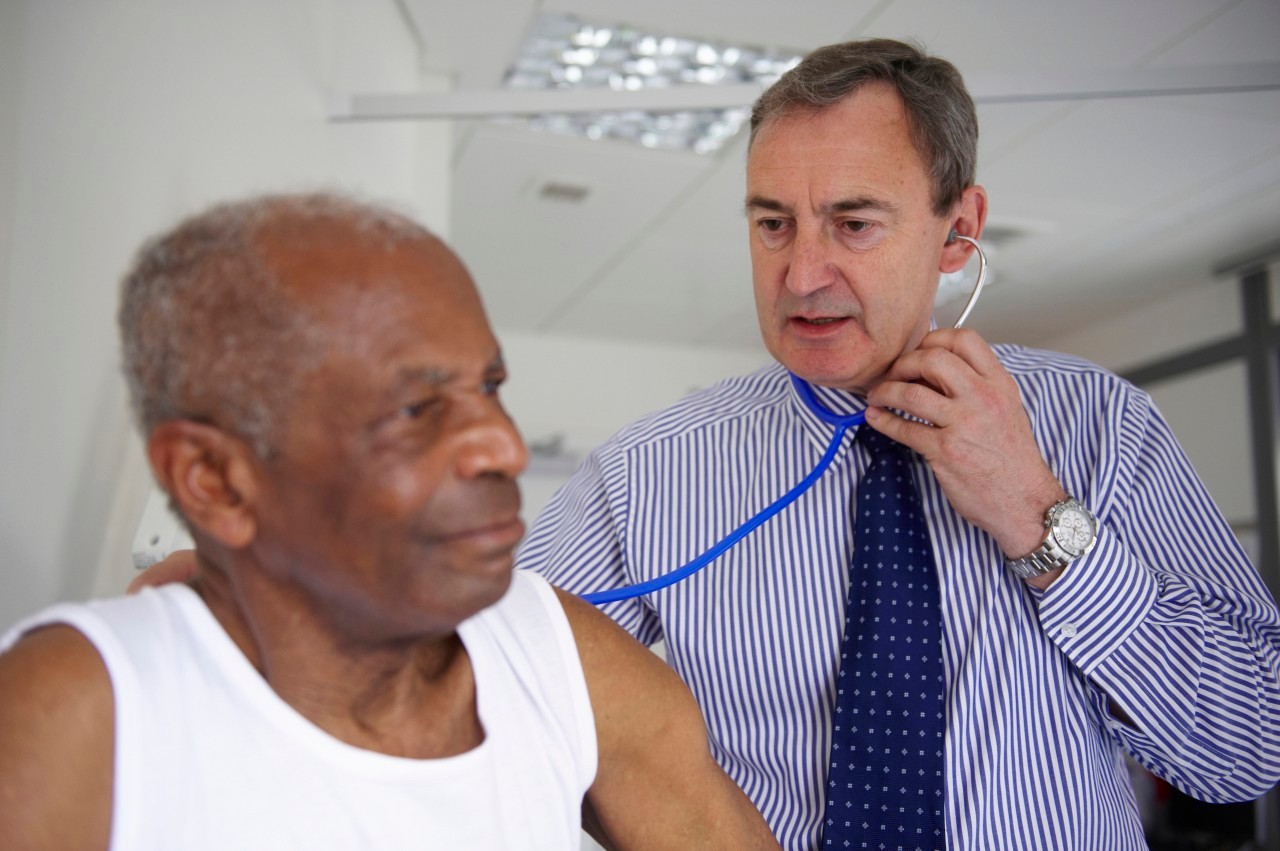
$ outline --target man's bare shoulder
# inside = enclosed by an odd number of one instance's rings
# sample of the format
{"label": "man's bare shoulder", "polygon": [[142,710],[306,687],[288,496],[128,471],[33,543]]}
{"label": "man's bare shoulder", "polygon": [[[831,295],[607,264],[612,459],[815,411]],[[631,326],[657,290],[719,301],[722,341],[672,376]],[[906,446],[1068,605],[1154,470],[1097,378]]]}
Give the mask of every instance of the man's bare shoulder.
{"label": "man's bare shoulder", "polygon": [[105,847],[109,837],[114,749],[114,702],[110,677],[96,649],[84,635],[69,626],[56,625],[33,630],[0,656],[0,847],[22,849]]}
{"label": "man's bare shoulder", "polygon": [[106,669],[97,650],[86,636],[72,626],[57,623],[36,628],[25,634],[11,647],[0,655],[0,676],[27,679],[54,684],[89,686],[94,679],[98,687],[106,687],[109,697],[110,683]]}
{"label": "man's bare shoulder", "polygon": [[672,690],[678,694],[686,691],[685,686],[667,665],[597,608],[571,593],[555,587],[556,593],[563,607],[575,639],[593,700],[602,687],[617,688],[617,696],[629,704],[634,704],[649,695],[635,693],[632,689],[638,676],[651,683],[649,687],[666,698]]}
{"label": "man's bare shoulder", "polygon": [[584,827],[605,847],[616,849],[720,849],[777,851],[778,844],[749,800],[714,761],[709,750],[703,718],[689,690],[671,668],[601,612],[579,598],[556,589],[576,640],[596,721],[599,767],[584,804]]}

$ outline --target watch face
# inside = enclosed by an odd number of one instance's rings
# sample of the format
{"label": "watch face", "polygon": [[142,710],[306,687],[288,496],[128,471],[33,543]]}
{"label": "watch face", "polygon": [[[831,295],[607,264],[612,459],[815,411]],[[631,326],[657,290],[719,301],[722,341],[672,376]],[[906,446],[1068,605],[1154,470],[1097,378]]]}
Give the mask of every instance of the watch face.
{"label": "watch face", "polygon": [[1068,505],[1060,513],[1053,524],[1054,534],[1058,544],[1074,556],[1080,555],[1091,545],[1096,533],[1095,522],[1089,514],[1074,506]]}

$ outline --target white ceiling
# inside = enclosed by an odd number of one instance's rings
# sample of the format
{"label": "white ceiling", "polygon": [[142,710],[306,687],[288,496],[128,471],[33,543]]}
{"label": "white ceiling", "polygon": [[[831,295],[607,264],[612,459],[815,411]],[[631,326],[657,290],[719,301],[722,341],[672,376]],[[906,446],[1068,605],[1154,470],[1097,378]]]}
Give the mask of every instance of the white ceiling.
{"label": "white ceiling", "polygon": [[[1014,228],[1023,236],[993,247],[994,284],[969,323],[991,339],[1036,344],[1064,330],[1211,278],[1214,267],[1280,241],[1280,90],[1256,92],[1006,104],[980,102],[979,178],[992,199],[989,227]],[[470,267],[500,328],[615,339],[734,346],[758,346],[742,207],[745,139],[740,137],[712,157],[554,136],[507,124],[470,120],[457,122],[451,239]],[[496,89],[536,13],[565,12],[595,24],[623,24],[677,35],[804,51],[826,43],[864,36],[909,37],[950,60],[989,94],[1036,74],[1072,77],[1149,69],[1167,74],[1209,66],[1280,62],[1280,3],[1275,0],[1080,0],[1052,5],[1021,0],[735,1],[687,0],[476,0],[400,0],[423,45],[427,67],[454,73],[460,93]],[[533,190],[549,179],[591,187],[582,203],[541,200]]]}

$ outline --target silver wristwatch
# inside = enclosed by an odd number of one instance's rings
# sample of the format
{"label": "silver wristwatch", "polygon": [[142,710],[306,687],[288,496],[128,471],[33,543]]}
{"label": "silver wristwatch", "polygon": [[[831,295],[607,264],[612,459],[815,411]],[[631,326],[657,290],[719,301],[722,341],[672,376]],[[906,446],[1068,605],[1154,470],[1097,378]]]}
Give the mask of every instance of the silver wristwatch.
{"label": "silver wristwatch", "polygon": [[1091,550],[1096,541],[1098,525],[1095,517],[1082,503],[1072,497],[1054,504],[1048,509],[1044,522],[1047,531],[1043,543],[1028,555],[1017,559],[1006,559],[1007,566],[1023,579],[1034,578],[1064,567]]}

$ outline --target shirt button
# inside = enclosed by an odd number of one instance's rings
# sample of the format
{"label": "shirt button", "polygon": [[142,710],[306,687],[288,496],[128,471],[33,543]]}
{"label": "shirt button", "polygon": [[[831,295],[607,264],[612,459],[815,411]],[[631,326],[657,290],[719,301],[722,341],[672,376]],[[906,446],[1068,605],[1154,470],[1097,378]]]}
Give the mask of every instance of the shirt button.
{"label": "shirt button", "polygon": [[1061,627],[1061,633],[1064,637],[1069,638],[1075,637],[1078,631],[1076,625],[1073,623],[1068,622]]}

